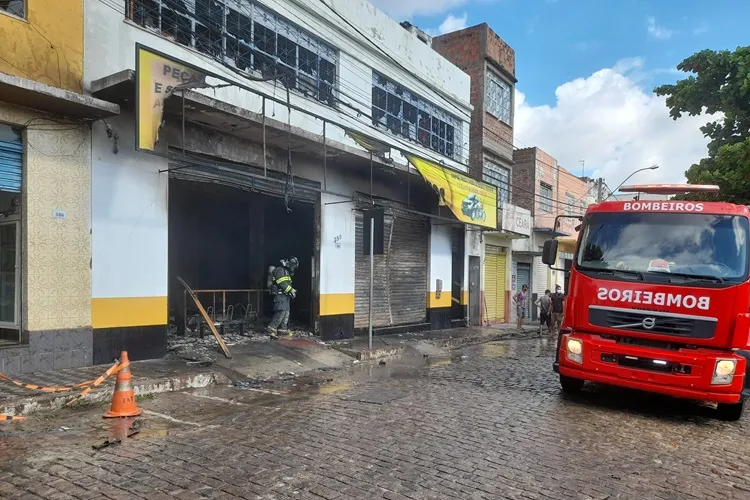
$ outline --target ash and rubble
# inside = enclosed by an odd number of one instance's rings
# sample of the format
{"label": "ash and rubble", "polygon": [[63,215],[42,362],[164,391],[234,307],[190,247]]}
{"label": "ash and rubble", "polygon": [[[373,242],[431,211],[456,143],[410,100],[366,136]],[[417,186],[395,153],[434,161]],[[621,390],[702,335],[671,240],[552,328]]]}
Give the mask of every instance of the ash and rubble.
{"label": "ash and rubble", "polygon": [[[169,353],[182,359],[191,364],[208,365],[216,361],[217,357],[223,355],[217,341],[207,326],[203,324],[202,335],[198,322],[194,321],[189,322],[184,335],[179,335],[177,325],[172,321],[168,332],[167,349]],[[248,324],[244,323],[224,323],[216,322],[214,325],[219,332],[227,347],[240,346],[255,343],[263,343],[272,342],[263,323],[257,321]],[[303,329],[292,327],[290,331],[290,338],[315,338],[314,333]]]}

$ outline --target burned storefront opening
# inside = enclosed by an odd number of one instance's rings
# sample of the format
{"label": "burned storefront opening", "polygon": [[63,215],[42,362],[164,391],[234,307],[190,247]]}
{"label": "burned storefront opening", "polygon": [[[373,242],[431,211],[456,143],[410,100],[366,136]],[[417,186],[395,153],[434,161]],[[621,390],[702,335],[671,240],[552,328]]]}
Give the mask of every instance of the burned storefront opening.
{"label": "burned storefront opening", "polygon": [[300,264],[292,279],[297,293],[291,309],[290,326],[293,330],[313,331],[315,298],[313,276],[315,237],[315,224],[318,183],[293,177],[287,182],[287,176],[279,172],[267,172],[248,166],[174,154],[170,160],[169,183],[169,301],[173,327],[179,335],[202,330],[198,312],[176,277],[182,277],[193,289],[220,330],[244,334],[262,333],[272,314],[272,302],[266,284],[269,266],[279,266],[281,259],[296,257]]}

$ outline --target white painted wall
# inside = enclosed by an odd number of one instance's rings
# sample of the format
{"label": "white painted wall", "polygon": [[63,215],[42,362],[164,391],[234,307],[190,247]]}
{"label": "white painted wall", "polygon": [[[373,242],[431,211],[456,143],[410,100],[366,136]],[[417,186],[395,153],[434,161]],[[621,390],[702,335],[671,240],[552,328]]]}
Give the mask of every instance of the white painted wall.
{"label": "white painted wall", "polygon": [[167,297],[168,278],[167,273],[168,251],[168,205],[167,200],[168,174],[157,172],[168,167],[166,159],[155,155],[134,151],[134,115],[125,112],[120,116],[107,121],[118,133],[118,154],[113,152],[114,141],[108,138],[103,121],[93,122],[92,170],[92,291],[93,298],[138,297]]}
{"label": "white painted wall", "polygon": [[[353,209],[353,203],[341,203],[341,198],[325,194],[321,194],[321,237],[320,294],[355,294],[355,213]],[[337,183],[335,178],[332,183],[329,177],[329,185]],[[336,204],[326,205],[332,202]]]}
{"label": "white painted wall", "polygon": [[[292,102],[318,115],[401,149],[407,148],[428,158],[442,160],[450,167],[463,171],[467,171],[470,113],[470,79],[467,75],[365,0],[328,0],[333,7],[383,50],[378,49],[364,37],[348,26],[322,3],[305,0],[263,0],[260,4],[284,17],[301,28],[308,31],[339,50],[339,98],[361,111],[363,116],[343,105],[333,109],[316,101],[292,94]],[[86,21],[85,28],[84,86],[89,89],[91,81],[128,69],[135,69],[135,46],[137,42],[170,55],[180,60],[208,70],[230,81],[238,82],[268,95],[286,99],[284,89],[271,83],[251,82],[206,56],[186,47],[174,43],[125,19],[124,8],[119,11],[101,0],[84,0]],[[368,117],[371,112],[372,68],[441,107],[463,121],[462,131],[463,159],[459,163],[409,141],[375,129]],[[227,88],[200,90],[204,94],[257,113],[262,111],[261,97],[254,93],[231,87]],[[322,135],[322,121],[293,111],[291,124]],[[326,137],[355,147],[354,142],[344,135],[344,131],[329,124]],[[268,116],[286,122],[287,116],[284,106],[268,104],[266,112]],[[404,165],[405,159],[394,149],[394,160]]]}
{"label": "white painted wall", "polygon": [[442,280],[442,291],[441,298],[445,293],[450,297],[452,290],[452,246],[451,241],[452,231],[452,227],[444,222],[432,220],[431,224],[429,242],[429,290],[433,295],[436,291],[437,279]]}

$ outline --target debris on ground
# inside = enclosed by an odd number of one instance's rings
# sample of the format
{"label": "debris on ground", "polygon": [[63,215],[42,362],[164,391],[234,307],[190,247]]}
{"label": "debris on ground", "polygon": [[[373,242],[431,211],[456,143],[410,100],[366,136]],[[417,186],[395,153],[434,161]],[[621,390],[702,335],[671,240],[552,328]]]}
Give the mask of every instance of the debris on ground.
{"label": "debris on ground", "polygon": [[120,444],[121,444],[121,439],[117,438],[112,440],[107,439],[102,443],[98,445],[92,445],[92,449],[96,451],[99,451],[108,447],[112,446],[116,446]]}
{"label": "debris on ground", "polygon": [[[178,335],[176,326],[172,323],[169,331],[167,350],[190,365],[209,366],[217,361],[217,354],[221,354],[220,348],[217,344],[216,340],[204,324],[204,333],[201,337],[199,325],[202,320],[190,318],[184,336]],[[266,331],[265,322],[256,321],[248,324],[244,324],[235,322],[222,325],[218,321],[215,325],[227,346],[240,346],[255,343],[266,343],[271,341]],[[315,335],[307,330],[299,329],[290,329],[291,338],[310,338]]]}

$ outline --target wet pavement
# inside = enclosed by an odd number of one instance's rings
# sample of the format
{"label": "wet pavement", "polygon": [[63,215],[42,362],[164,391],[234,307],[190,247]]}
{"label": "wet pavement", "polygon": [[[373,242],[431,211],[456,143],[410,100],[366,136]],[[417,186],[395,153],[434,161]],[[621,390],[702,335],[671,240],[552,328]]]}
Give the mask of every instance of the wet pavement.
{"label": "wet pavement", "polygon": [[[629,499],[750,498],[750,419],[728,424],[715,419],[711,407],[593,385],[577,398],[562,397],[556,375],[551,371],[553,344],[546,338],[485,343],[446,354],[409,349],[398,359],[353,364],[346,372],[324,370],[276,381],[257,381],[162,395],[138,401],[145,413],[137,419],[110,421],[100,418],[107,407],[99,405],[37,415],[26,422],[0,425],[0,498],[132,498],[365,499],[478,498]],[[92,448],[108,441],[116,443],[97,451]]]}

